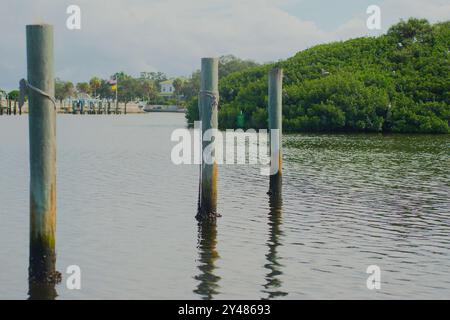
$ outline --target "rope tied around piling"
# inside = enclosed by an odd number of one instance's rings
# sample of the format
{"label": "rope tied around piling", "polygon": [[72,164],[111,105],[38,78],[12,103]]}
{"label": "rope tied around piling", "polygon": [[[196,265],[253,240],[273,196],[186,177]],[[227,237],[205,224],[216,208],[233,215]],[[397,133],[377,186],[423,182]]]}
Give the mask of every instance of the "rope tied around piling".
{"label": "rope tied around piling", "polygon": [[212,99],[212,105],[213,107],[217,107],[219,110],[219,93],[218,91],[200,90],[199,93],[199,100],[202,95],[203,95],[208,97]]}
{"label": "rope tied around piling", "polygon": [[19,93],[19,108],[20,108],[24,105],[25,99],[25,95],[27,94],[28,90],[31,90],[47,98],[53,103],[55,111],[56,109],[56,102],[55,98],[38,88],[33,86],[25,79],[21,79],[19,83],[20,92]]}

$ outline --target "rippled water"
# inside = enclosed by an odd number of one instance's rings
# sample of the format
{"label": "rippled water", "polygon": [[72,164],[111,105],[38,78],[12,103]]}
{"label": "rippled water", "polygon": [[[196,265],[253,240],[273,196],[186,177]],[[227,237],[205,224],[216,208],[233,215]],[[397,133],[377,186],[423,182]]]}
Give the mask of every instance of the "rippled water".
{"label": "rippled water", "polygon": [[[285,135],[284,140],[284,182],[283,199],[268,199],[268,177],[260,176],[258,166],[225,165],[219,168],[219,210],[222,215],[215,225],[197,225],[195,218],[198,194],[198,165],[172,165],[170,158],[172,129],[184,127],[183,114],[149,114],[120,116],[58,116],[58,182],[57,269],[63,273],[63,282],[56,286],[57,299],[137,299],[234,298],[239,299],[282,298],[287,299],[352,298],[450,298],[450,221],[449,136],[371,135]],[[24,299],[28,297],[28,148],[28,120],[26,116],[8,117],[0,117],[0,299]],[[80,265],[82,272],[82,290],[68,290],[65,285],[67,265]],[[368,290],[366,269],[370,264],[381,267],[381,290]]]}

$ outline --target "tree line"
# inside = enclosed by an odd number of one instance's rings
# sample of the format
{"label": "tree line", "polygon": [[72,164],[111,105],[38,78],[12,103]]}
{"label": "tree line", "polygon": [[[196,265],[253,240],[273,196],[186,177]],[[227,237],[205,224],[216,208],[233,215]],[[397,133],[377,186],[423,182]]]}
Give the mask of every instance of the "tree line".
{"label": "tree line", "polygon": [[[149,104],[176,104],[184,106],[197,98],[200,87],[200,70],[196,70],[188,78],[180,77],[175,78],[172,83],[174,90],[173,96],[165,97],[160,95],[161,87],[161,82],[168,80],[168,76],[162,72],[141,72],[139,77],[133,77],[123,72],[118,72],[106,79],[95,76],[88,81],[75,83],[57,78],[55,80],[55,97],[60,103],[67,98],[71,98],[75,99],[79,94],[87,94],[94,98],[115,100],[115,92],[112,88],[110,80],[118,78],[118,98],[119,102],[126,103],[133,101],[143,101]],[[258,64],[250,60],[243,60],[232,55],[225,55],[218,60],[220,61],[219,76],[223,78],[234,72],[253,67],[258,66]],[[9,97],[13,100],[17,99],[19,92],[18,90],[14,90],[9,93]]]}
{"label": "tree line", "polygon": [[113,90],[111,83],[111,79],[118,79],[118,97],[119,102],[127,103],[133,101],[146,101],[150,103],[164,103],[167,101],[162,101],[159,95],[160,85],[161,82],[167,80],[167,76],[161,72],[142,72],[139,77],[133,77],[123,72],[118,72],[107,79],[102,79],[98,77],[93,77],[87,82],[80,82],[75,84],[70,81],[64,81],[58,78],[55,79],[55,98],[61,101],[70,97],[74,98],[79,94],[87,94],[95,98],[104,99],[115,99],[115,90]]}
{"label": "tree line", "polygon": [[[172,96],[166,97],[160,95],[161,85],[162,82],[168,80],[167,74],[160,72],[141,72],[140,77],[133,77],[123,72],[116,73],[107,79],[102,79],[98,77],[93,77],[87,82],[80,82],[75,84],[69,81],[64,81],[58,78],[55,81],[55,98],[60,101],[70,97],[76,97],[76,95],[85,93],[97,98],[104,99],[115,99],[115,93],[110,83],[110,79],[118,79],[118,98],[119,102],[127,103],[133,101],[144,101],[149,104],[177,104],[183,106],[197,97],[200,85],[200,71],[196,70],[188,78],[178,77],[173,80],[174,92]],[[250,67],[257,66],[255,62],[248,60],[243,60],[231,55],[227,55],[220,58],[220,77],[224,77],[231,73]]]}
{"label": "tree line", "polygon": [[[267,73],[270,68],[279,67],[284,68],[283,107],[283,130],[290,132],[371,132],[439,133],[449,133],[450,107],[450,21],[431,25],[427,20],[411,18],[407,21],[403,21],[391,27],[386,34],[378,37],[366,37],[316,46],[298,53],[291,58],[274,63],[252,66],[241,65],[238,70],[221,77],[219,86],[220,94],[219,125],[222,129],[238,127],[238,117],[244,117],[243,128],[267,128]],[[191,123],[198,119],[198,102],[195,96],[188,101],[187,122]]]}

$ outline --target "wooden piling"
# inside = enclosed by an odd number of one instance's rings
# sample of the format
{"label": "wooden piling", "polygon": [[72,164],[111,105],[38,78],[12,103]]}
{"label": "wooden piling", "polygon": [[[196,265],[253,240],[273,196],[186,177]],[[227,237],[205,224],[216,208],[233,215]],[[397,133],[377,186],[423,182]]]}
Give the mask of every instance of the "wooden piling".
{"label": "wooden piling", "polygon": [[[201,63],[201,84],[199,98],[199,109],[200,119],[202,123],[202,137],[205,132],[210,129],[218,129],[218,103],[219,99],[218,84],[218,58],[202,58]],[[199,202],[199,208],[197,216],[197,220],[204,220],[210,218],[215,218],[217,215],[217,162],[214,160],[211,164],[206,163],[203,157],[203,152],[209,144],[211,148],[211,154],[215,156],[215,149],[214,142],[206,141],[202,140],[202,156],[200,189]]]}
{"label": "wooden piling", "polygon": [[28,293],[29,297],[28,300],[54,300],[56,299],[58,295],[55,287],[56,283],[48,282],[43,282],[29,281],[29,289]]}
{"label": "wooden piling", "polygon": [[[273,171],[270,177],[269,194],[281,194],[282,190],[282,86],[283,70],[279,68],[274,68],[269,71],[268,84],[268,107],[270,138],[271,161],[277,161],[277,164],[272,163],[271,166],[278,165],[278,170],[275,174]],[[279,130],[276,132],[272,132],[272,130]]]}
{"label": "wooden piling", "polygon": [[[56,113],[55,106],[49,98],[29,87],[28,91],[29,103],[29,130],[30,152],[30,245],[29,276],[31,280],[52,282],[57,280],[58,274],[55,269],[56,258],[55,245],[56,211]],[[53,98],[54,92],[53,26],[45,24],[37,24],[35,25],[27,25],[26,30],[28,78],[28,83]]]}

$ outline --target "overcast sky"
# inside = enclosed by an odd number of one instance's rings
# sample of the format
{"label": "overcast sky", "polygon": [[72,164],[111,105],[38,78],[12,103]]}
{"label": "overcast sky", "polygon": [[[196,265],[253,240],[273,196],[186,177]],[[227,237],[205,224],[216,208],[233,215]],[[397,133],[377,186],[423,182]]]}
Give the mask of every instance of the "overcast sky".
{"label": "overcast sky", "polygon": [[[55,68],[57,77],[75,82],[88,80],[95,75],[106,78],[118,70],[137,76],[140,71],[161,71],[171,75],[188,75],[199,66],[200,58],[204,56],[217,56],[229,54],[262,62],[273,61],[286,58],[301,50],[316,44],[366,35],[375,35],[385,31],[392,24],[412,16],[428,19],[432,22],[450,20],[450,0],[344,0],[336,1],[314,0],[74,0],[0,0],[0,88],[11,89],[16,87],[19,79],[26,75],[25,37],[25,24],[46,22],[53,24],[55,29]],[[366,9],[371,3],[381,7],[382,30],[377,32],[368,30],[366,26]],[[81,8],[81,30],[67,30],[66,25],[67,15],[66,8],[73,3]]]}

